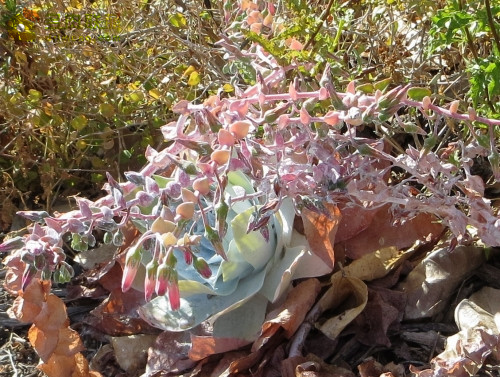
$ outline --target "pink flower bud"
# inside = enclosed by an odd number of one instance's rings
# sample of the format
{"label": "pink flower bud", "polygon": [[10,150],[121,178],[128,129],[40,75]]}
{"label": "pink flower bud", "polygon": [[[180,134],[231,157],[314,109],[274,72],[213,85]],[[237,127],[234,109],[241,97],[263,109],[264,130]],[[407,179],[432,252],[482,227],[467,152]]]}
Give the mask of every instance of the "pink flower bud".
{"label": "pink flower bud", "polygon": [[469,107],[468,110],[469,119],[472,121],[475,121],[477,118],[477,114],[475,109],[471,107]]}
{"label": "pink flower bud", "polygon": [[193,188],[197,191],[202,195],[207,195],[210,191],[210,182],[208,178],[206,177],[202,177],[195,179],[193,182]]}
{"label": "pink flower bud", "polygon": [[311,121],[311,117],[307,110],[303,107],[300,110],[300,120],[303,125],[309,125]]}
{"label": "pink flower bud", "polygon": [[212,272],[207,262],[202,258],[196,258],[193,262],[194,267],[198,272],[203,277],[207,279],[211,277],[212,273]]}
{"label": "pink flower bud", "polygon": [[193,261],[193,256],[191,252],[187,250],[183,253],[184,256],[184,260],[186,264],[190,265]]}
{"label": "pink flower bud", "polygon": [[327,89],[323,87],[322,86],[319,90],[319,96],[318,96],[320,101],[324,100],[330,97],[330,95]]}
{"label": "pink flower bud", "polygon": [[339,125],[341,123],[339,117],[339,113],[335,111],[330,111],[324,116],[324,120],[328,125],[335,126]]}
{"label": "pink flower bud", "polygon": [[290,83],[289,90],[289,94],[292,100],[295,101],[298,99],[298,96],[294,83]]}
{"label": "pink flower bud", "polygon": [[455,114],[457,113],[460,102],[459,100],[454,100],[456,101],[451,102],[449,110],[451,114]]}
{"label": "pink flower bud", "polygon": [[162,296],[166,294],[169,286],[169,281],[170,271],[171,269],[164,263],[158,267],[157,272],[155,290],[157,294],[157,295]]}
{"label": "pink flower bud", "polygon": [[125,292],[129,290],[134,280],[139,266],[141,262],[141,253],[139,249],[132,247],[127,252],[125,263],[125,266],[123,271],[122,282],[122,291]]}
{"label": "pink flower bud", "polygon": [[218,132],[218,140],[220,145],[231,146],[233,146],[235,142],[234,136],[228,130],[221,128]]}
{"label": "pink flower bud", "polygon": [[425,96],[422,101],[422,106],[423,110],[427,111],[428,110],[431,103],[431,98],[429,96]]}

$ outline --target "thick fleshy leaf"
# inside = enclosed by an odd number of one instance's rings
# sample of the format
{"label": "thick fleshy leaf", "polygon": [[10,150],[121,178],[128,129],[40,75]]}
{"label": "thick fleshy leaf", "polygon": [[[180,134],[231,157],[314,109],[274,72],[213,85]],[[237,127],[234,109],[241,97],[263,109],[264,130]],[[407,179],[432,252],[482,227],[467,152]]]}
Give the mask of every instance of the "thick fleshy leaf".
{"label": "thick fleshy leaf", "polygon": [[215,296],[208,299],[205,294],[198,294],[185,298],[181,298],[181,305],[179,311],[172,311],[168,303],[168,299],[164,297],[157,297],[139,309],[139,313],[143,319],[153,326],[162,329],[169,331],[183,331],[196,326],[202,322],[208,319],[214,320],[225,313],[239,306],[248,300],[261,289],[266,275],[266,268],[239,281],[238,287],[232,294],[225,296]]}
{"label": "thick fleshy leaf", "polygon": [[239,279],[247,276],[250,272],[254,270],[251,264],[246,261],[240,253],[238,248],[234,240],[231,240],[227,254],[229,260],[221,262],[221,269],[223,281],[229,281],[235,279]]}
{"label": "thick fleshy leaf", "polygon": [[213,327],[213,336],[219,338],[237,338],[252,341],[256,339],[261,329],[262,324],[264,321],[268,300],[260,294],[257,294],[242,305],[217,318]]}
{"label": "thick fleshy leaf", "polygon": [[276,247],[276,243],[273,236],[268,243],[259,231],[253,231],[247,234],[247,229],[250,218],[255,210],[254,208],[250,208],[239,214],[231,221],[231,225],[233,232],[234,241],[244,259],[257,270],[258,270],[264,267],[274,254]]}

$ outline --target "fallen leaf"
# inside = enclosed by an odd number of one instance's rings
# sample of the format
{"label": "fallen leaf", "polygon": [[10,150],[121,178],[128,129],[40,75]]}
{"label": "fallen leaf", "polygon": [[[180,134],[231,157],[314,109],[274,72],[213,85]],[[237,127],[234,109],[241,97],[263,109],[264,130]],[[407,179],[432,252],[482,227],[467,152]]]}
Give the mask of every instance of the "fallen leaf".
{"label": "fallen leaf", "polygon": [[246,340],[237,338],[224,338],[208,336],[195,336],[195,335],[191,337],[192,347],[189,352],[189,357],[191,360],[198,361],[203,359],[213,354],[222,353],[234,350],[240,348],[249,344],[250,342]]}
{"label": "fallen leaf", "polygon": [[390,347],[391,343],[388,336],[388,330],[391,328],[395,329],[401,321],[403,317],[406,302],[404,293],[381,288],[369,289],[369,293],[367,305],[363,311],[354,321],[356,332],[356,338],[360,343],[371,346],[380,345]]}
{"label": "fallen leaf", "polygon": [[445,248],[436,250],[423,259],[397,288],[407,294],[408,300],[405,312],[405,319],[419,319],[432,316],[437,313],[441,312],[447,304],[452,293],[464,279],[468,274],[472,274],[476,268],[483,264],[485,257],[483,249],[475,247],[460,246],[452,250]]}
{"label": "fallen leaf", "polygon": [[[394,224],[394,219],[389,210],[389,206],[384,206],[376,212],[375,217],[369,226],[352,238],[336,243],[335,248],[340,248],[344,250],[346,256],[354,260],[381,248],[393,246],[400,250],[411,246],[418,240],[429,242],[437,238],[442,234],[444,227],[435,216],[424,213],[419,214],[413,218],[408,220],[403,223]],[[361,211],[359,216],[364,216],[365,212]]]}
{"label": "fallen leaf", "polygon": [[58,343],[54,353],[61,355],[68,356],[72,356],[84,350],[85,348],[77,332],[69,327],[64,327],[59,330],[58,339]]}
{"label": "fallen leaf", "polygon": [[69,320],[66,311],[66,307],[63,301],[58,297],[52,294],[49,294],[38,316],[33,321],[36,326],[40,329],[47,332],[50,331],[58,330],[63,327],[67,327],[69,324]]}
{"label": "fallen leaf", "polygon": [[332,317],[317,323],[316,327],[327,336],[332,339],[335,339],[347,325],[353,321],[364,309],[367,303],[368,297],[368,290],[366,284],[358,278],[352,277],[345,277],[338,273],[332,275],[331,285],[318,302],[323,313],[328,310],[336,314]]}
{"label": "fallen leaf", "polygon": [[369,358],[369,359],[362,362],[357,368],[360,374],[360,377],[379,377],[383,372],[383,365],[378,362],[372,358]]}
{"label": "fallen leaf", "polygon": [[130,335],[132,336],[116,337],[111,337],[111,343],[113,347],[116,360],[120,367],[130,375],[135,375],[145,368],[147,359],[148,350],[154,343],[157,337],[156,335]]}
{"label": "fallen leaf", "polygon": [[154,343],[148,350],[148,358],[146,368],[145,377],[153,376],[157,373],[174,373],[179,374],[189,369],[192,369],[197,363],[188,358],[188,353],[191,347],[191,335],[187,332],[176,332],[178,333],[164,331],[158,335]]}
{"label": "fallen leaf", "polygon": [[10,316],[17,319],[22,322],[32,323],[40,313],[44,305],[46,298],[50,291],[50,282],[42,282],[35,278],[26,288],[24,292],[20,291],[20,295],[15,299],[13,305],[8,311]]}
{"label": "fallen leaf", "polygon": [[338,243],[348,240],[352,238],[370,226],[378,211],[378,209],[366,209],[356,205],[348,206],[346,202],[339,205],[340,212],[342,217],[339,223],[337,233],[335,238],[335,242]]}
{"label": "fallen leaf", "polygon": [[333,247],[338,226],[341,216],[340,212],[337,206],[333,204],[324,202],[324,206],[328,209],[329,214],[327,215],[323,213],[311,210],[307,208],[302,208],[302,217],[304,229],[304,233],[313,253],[317,255],[326,263],[328,267],[333,268],[335,259],[335,256]]}
{"label": "fallen leaf", "polygon": [[41,360],[46,363],[50,358],[53,354],[59,340],[59,330],[44,331],[40,329],[36,326],[32,325],[28,333],[28,338],[31,344],[35,349]]}
{"label": "fallen leaf", "polygon": [[384,277],[404,262],[408,257],[412,255],[413,250],[403,251],[398,250],[396,247],[386,247],[364,255],[344,268],[342,272],[345,276],[355,277],[364,281],[370,281]]}
{"label": "fallen leaf", "polygon": [[[316,301],[316,298],[320,291],[321,287],[319,280],[312,278],[302,282],[295,287],[289,292],[285,301],[278,309],[268,314],[268,320],[262,326],[262,332],[261,337],[266,337],[276,332],[278,327],[282,327],[285,331],[285,338],[291,338],[302,323],[307,314]],[[254,349],[258,347],[260,343],[258,339],[254,344]]]}

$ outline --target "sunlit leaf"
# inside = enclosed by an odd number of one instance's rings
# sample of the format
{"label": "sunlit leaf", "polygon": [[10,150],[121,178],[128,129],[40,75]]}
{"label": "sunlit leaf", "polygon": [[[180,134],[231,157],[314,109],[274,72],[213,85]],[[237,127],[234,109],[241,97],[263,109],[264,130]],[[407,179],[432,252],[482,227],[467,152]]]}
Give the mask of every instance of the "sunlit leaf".
{"label": "sunlit leaf", "polygon": [[193,86],[195,86],[199,84],[201,80],[199,73],[196,70],[189,75],[188,84],[188,85]]}
{"label": "sunlit leaf", "polygon": [[417,101],[421,101],[424,97],[429,96],[431,96],[432,93],[430,89],[426,88],[418,87],[413,87],[409,89],[408,88],[407,94],[409,98]]}
{"label": "sunlit leaf", "polygon": [[171,24],[173,26],[177,28],[182,28],[186,27],[187,23],[187,21],[185,17],[182,13],[176,13],[176,14],[170,17],[169,21]]}
{"label": "sunlit leaf", "polygon": [[228,83],[226,83],[225,85],[224,83],[223,90],[228,93],[235,91],[234,90],[234,89],[233,85],[232,85]]}
{"label": "sunlit leaf", "polygon": [[160,99],[162,96],[162,92],[156,88],[155,88],[148,91],[149,95],[155,99]]}
{"label": "sunlit leaf", "polygon": [[115,112],[115,108],[112,104],[108,103],[104,103],[99,105],[99,110],[100,114],[107,118],[110,118],[114,116]]}
{"label": "sunlit leaf", "polygon": [[77,116],[71,120],[70,124],[73,129],[79,131],[84,129],[87,125],[88,121],[85,115],[79,115]]}

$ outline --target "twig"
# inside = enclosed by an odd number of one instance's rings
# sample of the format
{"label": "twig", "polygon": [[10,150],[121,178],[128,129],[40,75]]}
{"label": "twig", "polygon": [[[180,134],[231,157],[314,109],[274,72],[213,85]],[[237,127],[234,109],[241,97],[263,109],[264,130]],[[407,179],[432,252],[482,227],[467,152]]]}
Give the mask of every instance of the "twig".
{"label": "twig", "polygon": [[321,29],[329,14],[332,6],[335,1],[336,0],[330,0],[326,8],[320,17],[321,22],[320,23],[317,27],[315,31],[312,33],[309,39],[304,46],[304,50],[305,50],[310,46]]}
{"label": "twig", "polygon": [[500,39],[496,30],[495,23],[492,15],[490,2],[489,0],[485,0],[485,4],[488,22],[489,25],[498,50],[500,53]]}
{"label": "twig", "polygon": [[290,346],[289,353],[288,357],[302,356],[302,350],[305,341],[314,324],[322,313],[323,311],[320,304],[320,300],[319,300],[309,312],[301,325],[293,337]]}

